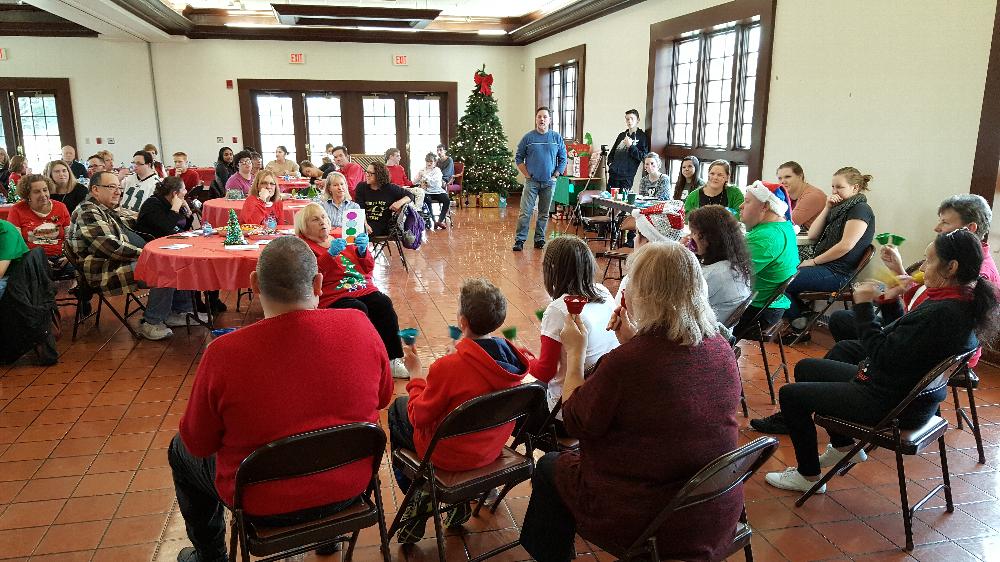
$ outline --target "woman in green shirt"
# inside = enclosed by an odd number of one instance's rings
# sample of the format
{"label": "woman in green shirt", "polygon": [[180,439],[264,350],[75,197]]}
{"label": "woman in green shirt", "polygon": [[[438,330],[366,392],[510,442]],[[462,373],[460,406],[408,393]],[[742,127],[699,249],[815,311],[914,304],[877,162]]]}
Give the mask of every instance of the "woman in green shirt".
{"label": "woman in green shirt", "polygon": [[735,214],[738,220],[740,216],[739,209],[744,200],[743,192],[738,186],[728,185],[731,175],[731,170],[729,162],[725,160],[715,160],[710,165],[706,184],[701,187],[690,192],[685,201],[685,216],[695,209],[709,205],[716,204],[725,207]]}
{"label": "woman in green shirt", "polygon": [[21,257],[29,251],[19,229],[9,222],[5,220],[0,220],[0,299],[5,292],[8,281],[7,271],[12,261]]}

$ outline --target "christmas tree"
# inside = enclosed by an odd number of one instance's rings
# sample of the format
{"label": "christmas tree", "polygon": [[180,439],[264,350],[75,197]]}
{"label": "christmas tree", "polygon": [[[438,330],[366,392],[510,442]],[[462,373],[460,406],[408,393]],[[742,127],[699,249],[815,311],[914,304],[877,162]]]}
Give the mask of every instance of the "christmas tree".
{"label": "christmas tree", "polygon": [[505,198],[510,190],[518,187],[517,172],[513,162],[513,155],[507,146],[507,139],[498,116],[497,102],[493,96],[491,88],[493,81],[492,75],[485,73],[485,64],[482,69],[476,72],[474,80],[476,85],[468,99],[465,113],[459,121],[456,134],[451,143],[450,152],[455,159],[464,163],[463,189],[470,193],[496,192]]}
{"label": "christmas tree", "polygon": [[7,203],[16,203],[20,201],[20,198],[17,192],[15,181],[11,180],[8,186],[8,190]]}
{"label": "christmas tree", "polygon": [[242,245],[248,243],[243,235],[237,215],[234,209],[230,209],[229,213],[226,238],[224,244],[227,245]]}

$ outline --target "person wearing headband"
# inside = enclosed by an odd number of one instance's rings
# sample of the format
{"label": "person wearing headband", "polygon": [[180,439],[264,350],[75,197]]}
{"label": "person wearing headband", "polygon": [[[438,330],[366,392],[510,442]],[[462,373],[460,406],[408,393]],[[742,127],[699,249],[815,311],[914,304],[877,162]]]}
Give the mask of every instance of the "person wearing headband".
{"label": "person wearing headband", "polygon": [[[766,183],[758,181],[746,189],[746,196],[740,206],[740,220],[746,225],[747,231],[746,239],[750,254],[755,297],[732,332],[740,340],[752,326],[751,322],[777,288],[796,272],[799,264],[795,234],[792,224],[786,217],[788,206],[785,192],[776,184],[773,191]],[[780,321],[783,313],[790,305],[788,297],[783,295],[773,301],[760,318],[766,328]]]}

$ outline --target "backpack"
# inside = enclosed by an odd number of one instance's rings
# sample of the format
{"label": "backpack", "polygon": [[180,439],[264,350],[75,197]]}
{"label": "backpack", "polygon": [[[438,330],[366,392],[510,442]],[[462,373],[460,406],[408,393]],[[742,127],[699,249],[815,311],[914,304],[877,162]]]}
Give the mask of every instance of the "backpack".
{"label": "backpack", "polygon": [[424,220],[418,212],[409,204],[405,206],[403,213],[402,228],[400,235],[403,247],[408,249],[415,250],[419,248],[422,242],[424,233],[426,226]]}

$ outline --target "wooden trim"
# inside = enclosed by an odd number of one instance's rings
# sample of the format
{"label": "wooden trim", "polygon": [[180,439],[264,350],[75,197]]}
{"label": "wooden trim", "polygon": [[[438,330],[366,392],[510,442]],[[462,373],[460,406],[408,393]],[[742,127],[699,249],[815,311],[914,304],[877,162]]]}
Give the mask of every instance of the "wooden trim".
{"label": "wooden trim", "polygon": [[[650,25],[650,50],[647,89],[647,130],[652,150],[676,159],[679,152],[709,159],[720,158],[748,164],[748,178],[760,178],[762,172],[776,5],[776,0],[736,0],[731,2]],[[717,25],[729,22],[747,22],[759,15],[761,29],[750,150],[722,150],[667,145],[670,125],[670,103],[672,88],[673,41],[692,31],[708,30]]]}
{"label": "wooden trim", "polygon": [[42,78],[0,77],[0,90],[35,90],[55,94],[58,125],[60,133],[60,140],[63,146],[69,145],[78,149],[69,78]]}
{"label": "wooden trim", "polygon": [[582,0],[571,4],[536,21],[522,27],[512,32],[510,36],[515,45],[526,45],[632,6],[641,4],[644,0]]}
{"label": "wooden trim", "polygon": [[970,189],[970,193],[981,195],[992,205],[994,201],[994,195],[1000,188],[1000,3],[997,4],[987,71]]}
{"label": "wooden trim", "polygon": [[361,43],[440,45],[467,45],[512,46],[518,45],[507,35],[481,35],[465,32],[406,31],[387,29],[376,32],[365,30],[300,26],[294,28],[230,27],[215,25],[198,25],[185,35],[191,39],[269,40],[290,41],[354,42]]}
{"label": "wooden trim", "polygon": [[283,4],[273,3],[272,8],[279,17],[324,18],[354,18],[370,20],[433,20],[440,14],[442,10],[403,8],[385,8],[358,6],[333,6],[309,4]]}
{"label": "wooden trim", "polygon": [[581,44],[558,52],[535,58],[535,108],[552,105],[549,99],[550,85],[549,71],[554,67],[568,64],[572,61],[577,64],[577,85],[575,127],[576,137],[566,140],[582,140],[584,133],[584,108],[586,65],[586,44]]}

